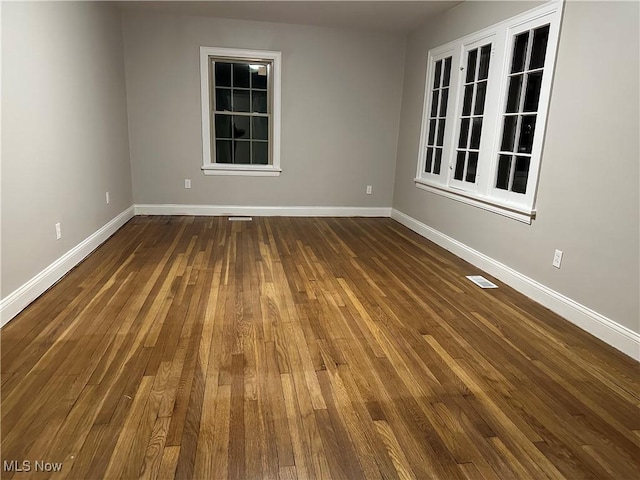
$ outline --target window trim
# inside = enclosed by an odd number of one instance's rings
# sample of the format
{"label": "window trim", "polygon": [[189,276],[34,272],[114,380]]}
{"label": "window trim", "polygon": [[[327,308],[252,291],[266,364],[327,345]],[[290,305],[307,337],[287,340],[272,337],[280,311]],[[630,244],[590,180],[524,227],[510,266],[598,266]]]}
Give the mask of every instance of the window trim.
{"label": "window trim", "polygon": [[[422,119],[415,184],[418,188],[493,212],[529,224],[536,215],[535,205],[543,150],[546,133],[546,126],[557,53],[562,11],[564,6],[564,0],[554,0],[483,29],[430,50],[427,56]],[[538,28],[534,24],[542,25],[547,23],[550,27],[544,69],[545,73],[542,84],[536,122],[536,132],[532,154],[535,159],[530,166],[526,194],[519,194],[509,191],[507,196],[492,184],[497,171],[497,155],[501,134],[501,124],[506,100],[507,78],[510,63],[513,38],[518,32]],[[459,182],[452,182],[459,125],[458,113],[461,106],[464,83],[460,71],[467,47],[489,39],[492,43],[492,49],[489,81],[494,80],[487,91],[479,162],[476,183],[467,188]],[[456,92],[450,92],[447,113],[447,129],[445,136],[445,148],[440,176],[424,172],[430,95],[435,59],[442,57],[446,51],[452,56],[452,78],[455,70],[456,78],[451,80],[452,87],[456,84]],[[487,110],[490,100],[489,89],[496,101],[489,115]]]}
{"label": "window trim", "polygon": [[[202,125],[202,170],[205,175],[265,176],[279,176],[281,172],[280,162],[281,110],[281,52],[277,51],[255,50],[200,46],[201,105]],[[272,161],[270,165],[232,164],[218,164],[213,162],[211,148],[211,110],[210,73],[209,62],[211,57],[247,60],[269,60],[272,64],[271,78],[272,88],[272,109],[271,113],[272,125],[270,143]]]}

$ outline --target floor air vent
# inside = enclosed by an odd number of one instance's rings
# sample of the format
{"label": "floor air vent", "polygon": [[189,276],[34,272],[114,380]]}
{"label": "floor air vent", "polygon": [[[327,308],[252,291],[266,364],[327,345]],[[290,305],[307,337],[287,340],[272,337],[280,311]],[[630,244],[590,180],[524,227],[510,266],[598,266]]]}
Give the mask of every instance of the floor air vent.
{"label": "floor air vent", "polygon": [[466,277],[480,287],[484,289],[491,288],[498,288],[498,286],[481,276],[477,275],[478,276],[468,276]]}
{"label": "floor air vent", "polygon": [[252,221],[252,217],[244,216],[233,216],[228,218],[229,221]]}

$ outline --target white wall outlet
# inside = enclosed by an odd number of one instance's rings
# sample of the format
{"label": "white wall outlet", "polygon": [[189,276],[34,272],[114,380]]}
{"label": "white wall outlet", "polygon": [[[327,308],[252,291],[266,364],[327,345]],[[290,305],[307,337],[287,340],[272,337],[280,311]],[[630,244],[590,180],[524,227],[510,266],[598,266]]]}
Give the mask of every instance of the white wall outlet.
{"label": "white wall outlet", "polygon": [[110,202],[110,194],[107,190],[106,195],[106,204],[109,204]]}
{"label": "white wall outlet", "polygon": [[191,187],[191,179],[185,179],[184,182],[184,188],[186,189],[190,189]]}
{"label": "white wall outlet", "polygon": [[372,193],[372,187],[371,185],[367,185],[366,188],[366,193],[367,195],[371,195]]}
{"label": "white wall outlet", "polygon": [[552,263],[554,267],[559,268],[561,267],[562,258],[563,256],[563,252],[559,250],[556,249],[555,252],[553,260],[553,263]]}
{"label": "white wall outlet", "polygon": [[60,223],[56,223],[55,226],[56,234],[56,238],[57,240],[61,239],[62,235],[61,230],[61,225]]}

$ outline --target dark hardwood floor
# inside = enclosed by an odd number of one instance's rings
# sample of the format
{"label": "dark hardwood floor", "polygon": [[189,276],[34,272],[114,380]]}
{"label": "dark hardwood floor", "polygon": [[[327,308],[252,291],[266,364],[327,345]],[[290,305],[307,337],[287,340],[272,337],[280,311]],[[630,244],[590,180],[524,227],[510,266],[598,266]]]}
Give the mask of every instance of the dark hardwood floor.
{"label": "dark hardwood floor", "polygon": [[[224,217],[136,217],[93,254],[1,330],[2,462],[30,460],[31,472],[3,472],[2,479],[16,478],[345,479],[456,479],[469,478],[538,479],[548,478],[637,479],[640,473],[640,397],[638,364],[498,281],[499,289],[482,291],[464,277],[482,272],[389,219],[254,218],[253,222],[230,222]],[[35,461],[63,463],[60,472],[35,472]]]}

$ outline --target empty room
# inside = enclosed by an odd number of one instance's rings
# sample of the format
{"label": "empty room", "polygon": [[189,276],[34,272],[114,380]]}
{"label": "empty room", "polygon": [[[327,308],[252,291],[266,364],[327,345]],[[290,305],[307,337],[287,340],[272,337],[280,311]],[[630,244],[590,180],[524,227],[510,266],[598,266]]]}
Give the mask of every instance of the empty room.
{"label": "empty room", "polygon": [[438,479],[637,479],[640,475],[640,6],[636,1],[265,1],[1,2],[1,155],[0,414],[2,479]]}

